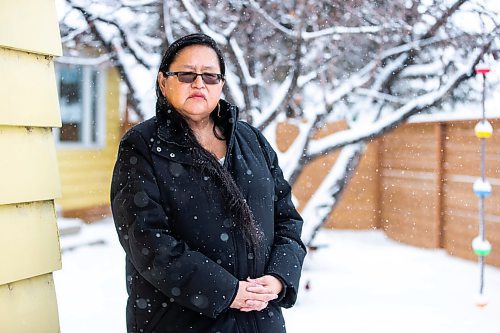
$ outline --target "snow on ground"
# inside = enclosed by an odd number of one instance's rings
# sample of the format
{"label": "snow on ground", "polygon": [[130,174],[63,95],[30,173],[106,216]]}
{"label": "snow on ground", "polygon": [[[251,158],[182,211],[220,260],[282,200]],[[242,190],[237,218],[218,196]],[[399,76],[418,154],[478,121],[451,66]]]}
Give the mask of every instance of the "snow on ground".
{"label": "snow on ground", "polygon": [[[401,244],[389,239],[380,231],[354,231],[322,230],[317,237],[317,244],[327,245],[308,257],[304,268],[302,285],[309,281],[310,291],[302,290],[295,308],[284,310],[288,333],[314,332],[354,333],[358,332],[411,333],[500,333],[500,269],[487,265],[485,291],[491,301],[486,308],[475,307],[474,299],[478,289],[479,271],[476,263],[449,256],[442,250],[421,249]],[[108,219],[91,225],[84,225],[80,233],[61,237],[63,269],[54,273],[59,309],[61,333],[102,333],[126,332],[124,307],[126,300],[124,265],[124,254],[117,240],[112,221]]]}

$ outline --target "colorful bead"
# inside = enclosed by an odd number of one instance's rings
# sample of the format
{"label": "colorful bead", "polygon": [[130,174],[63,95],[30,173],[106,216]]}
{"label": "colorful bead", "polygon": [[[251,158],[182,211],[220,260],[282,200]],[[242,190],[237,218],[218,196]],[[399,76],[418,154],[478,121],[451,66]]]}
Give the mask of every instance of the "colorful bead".
{"label": "colorful bead", "polygon": [[489,298],[482,294],[478,294],[476,297],[475,302],[476,305],[481,308],[486,306],[487,304],[488,306]]}
{"label": "colorful bead", "polygon": [[486,120],[482,121],[480,121],[475,127],[475,135],[479,138],[488,138],[492,136],[493,130],[492,125]]}
{"label": "colorful bead", "polygon": [[486,67],[477,67],[475,70],[476,74],[486,74],[490,72],[490,69]]}
{"label": "colorful bead", "polygon": [[483,257],[488,255],[491,253],[492,247],[488,240],[482,240],[481,236],[478,236],[472,240],[472,247],[474,252],[477,256],[481,256]]}
{"label": "colorful bead", "polygon": [[482,181],[481,177],[474,182],[473,189],[474,193],[479,197],[487,197],[491,195],[492,189],[492,188],[490,184],[487,180]]}

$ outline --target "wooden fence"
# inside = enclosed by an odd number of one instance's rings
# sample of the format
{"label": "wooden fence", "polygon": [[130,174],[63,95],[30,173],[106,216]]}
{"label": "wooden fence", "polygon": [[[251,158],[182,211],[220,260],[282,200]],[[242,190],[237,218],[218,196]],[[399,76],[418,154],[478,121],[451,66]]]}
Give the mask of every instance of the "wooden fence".
{"label": "wooden fence", "polygon": [[[369,144],[357,170],[335,210],[328,219],[327,227],[346,229],[360,229],[381,228],[393,239],[416,246],[428,248],[445,248],[449,254],[472,260],[477,259],[471,248],[471,241],[478,233],[478,199],[472,191],[473,182],[480,176],[480,143],[473,133],[476,120],[462,121],[415,123],[407,123]],[[489,119],[495,130],[492,138],[487,140],[486,175],[493,188],[493,194],[485,200],[486,235],[493,247],[492,253],[485,259],[487,263],[500,267],[500,119]],[[293,188],[301,209],[336,159],[336,154],[331,154],[315,161],[305,169]],[[339,125],[330,125],[320,136],[339,129]],[[291,131],[282,127],[281,132]]]}

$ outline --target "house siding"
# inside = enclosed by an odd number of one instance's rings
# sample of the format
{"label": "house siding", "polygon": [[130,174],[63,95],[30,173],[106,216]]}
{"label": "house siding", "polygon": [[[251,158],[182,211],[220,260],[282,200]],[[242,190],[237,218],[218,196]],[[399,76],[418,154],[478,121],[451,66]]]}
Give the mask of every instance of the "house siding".
{"label": "house siding", "polygon": [[51,128],[60,126],[60,121],[53,61],[53,56],[61,55],[61,46],[54,0],[1,0],[0,5],[0,71],[2,78],[0,85],[0,148],[1,154],[0,175],[0,268],[0,332],[59,332],[58,312],[52,272],[61,269],[61,257],[59,248],[58,231],[53,200],[60,195],[60,189],[55,146]]}
{"label": "house siding", "polygon": [[105,143],[103,147],[89,148],[73,148],[59,147],[57,155],[61,177],[62,196],[57,202],[65,216],[80,216],[86,218],[85,210],[91,210],[97,207],[103,207],[102,213],[104,214],[110,209],[104,209],[110,205],[109,198],[109,190],[111,181],[112,171],[116,158],[117,151],[121,135],[120,126],[121,122],[119,108],[119,77],[116,70],[111,69],[107,72],[105,100]]}

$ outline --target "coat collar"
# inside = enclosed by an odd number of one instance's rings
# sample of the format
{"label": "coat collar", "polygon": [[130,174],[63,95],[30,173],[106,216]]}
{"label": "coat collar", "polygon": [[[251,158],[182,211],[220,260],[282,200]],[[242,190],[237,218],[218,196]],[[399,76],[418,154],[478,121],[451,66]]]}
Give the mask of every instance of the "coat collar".
{"label": "coat collar", "polygon": [[[165,112],[177,112],[172,108],[168,108],[167,111],[161,111],[157,109],[156,113],[158,138],[168,143],[172,143],[184,147],[188,147],[190,146],[184,129],[177,125],[174,125],[170,120],[168,114]],[[238,108],[221,99],[219,104],[220,106],[220,115],[222,118],[222,125],[227,136],[228,144],[232,141],[239,113]],[[212,112],[217,113],[217,109]]]}

